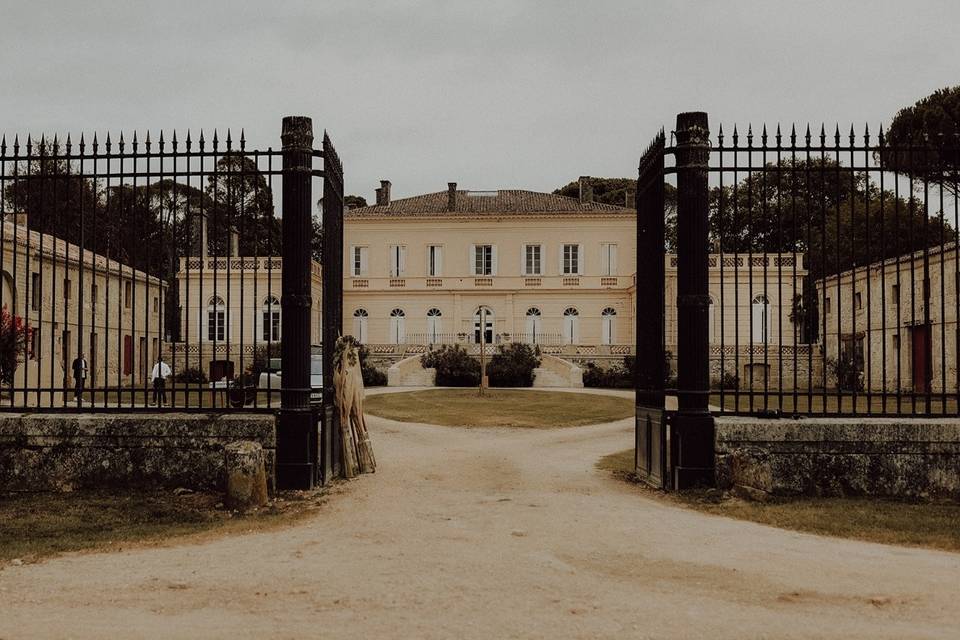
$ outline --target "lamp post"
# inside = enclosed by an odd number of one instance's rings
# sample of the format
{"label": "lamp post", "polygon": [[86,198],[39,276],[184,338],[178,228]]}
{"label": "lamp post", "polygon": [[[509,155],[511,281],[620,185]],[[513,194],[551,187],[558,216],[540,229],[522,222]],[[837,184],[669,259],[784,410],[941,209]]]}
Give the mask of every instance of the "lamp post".
{"label": "lamp post", "polygon": [[486,317],[486,309],[482,305],[479,310],[480,322],[480,356],[481,372],[479,390],[479,395],[483,397],[486,384],[485,339]]}

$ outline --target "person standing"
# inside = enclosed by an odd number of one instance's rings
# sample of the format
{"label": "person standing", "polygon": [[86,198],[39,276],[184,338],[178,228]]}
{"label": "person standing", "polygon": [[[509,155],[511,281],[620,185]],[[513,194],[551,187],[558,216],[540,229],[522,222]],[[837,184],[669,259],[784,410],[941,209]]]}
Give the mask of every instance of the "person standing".
{"label": "person standing", "polygon": [[74,397],[75,401],[80,402],[82,393],[83,393],[88,372],[88,365],[83,353],[81,352],[72,364],[72,368],[75,385],[75,390]]}
{"label": "person standing", "polygon": [[151,374],[151,378],[153,385],[153,398],[152,403],[158,406],[166,404],[165,381],[166,377],[172,374],[170,366],[165,363],[161,356],[154,366]]}

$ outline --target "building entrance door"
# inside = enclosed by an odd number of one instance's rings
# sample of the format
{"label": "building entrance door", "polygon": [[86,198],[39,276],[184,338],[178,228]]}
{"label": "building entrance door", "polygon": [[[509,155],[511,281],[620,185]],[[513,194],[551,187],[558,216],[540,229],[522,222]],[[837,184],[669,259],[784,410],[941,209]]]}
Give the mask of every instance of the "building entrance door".
{"label": "building entrance door", "polygon": [[483,341],[487,344],[492,344],[494,337],[494,313],[487,307],[481,307],[475,312],[474,319],[474,342],[478,344],[481,342],[481,323],[484,323],[484,332]]}

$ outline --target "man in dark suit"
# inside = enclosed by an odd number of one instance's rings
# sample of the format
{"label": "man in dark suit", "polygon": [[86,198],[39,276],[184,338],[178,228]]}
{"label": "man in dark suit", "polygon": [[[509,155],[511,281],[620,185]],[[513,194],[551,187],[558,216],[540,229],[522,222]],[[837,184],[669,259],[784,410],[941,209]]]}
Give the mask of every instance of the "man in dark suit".
{"label": "man in dark suit", "polygon": [[88,373],[88,365],[83,353],[80,353],[78,357],[73,361],[72,366],[73,375],[75,383],[75,391],[74,396],[75,400],[79,402],[84,388]]}

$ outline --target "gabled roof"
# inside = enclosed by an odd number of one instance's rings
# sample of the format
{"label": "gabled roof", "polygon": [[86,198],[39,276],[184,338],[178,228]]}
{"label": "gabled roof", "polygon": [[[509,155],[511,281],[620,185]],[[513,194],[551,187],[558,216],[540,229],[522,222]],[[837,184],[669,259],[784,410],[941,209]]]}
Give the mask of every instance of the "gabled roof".
{"label": "gabled roof", "polygon": [[524,190],[475,191],[457,190],[455,211],[448,211],[449,191],[443,191],[394,200],[386,205],[375,205],[352,209],[345,213],[347,218],[388,217],[420,217],[529,215],[544,214],[561,216],[565,214],[578,215],[633,214],[634,210],[619,206],[595,202],[582,203],[577,198]]}

